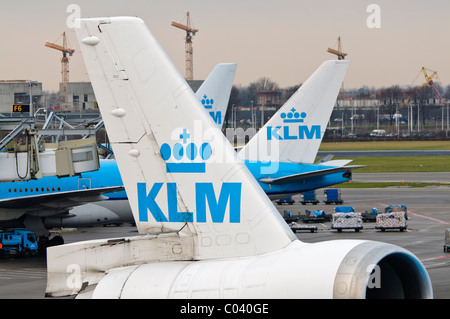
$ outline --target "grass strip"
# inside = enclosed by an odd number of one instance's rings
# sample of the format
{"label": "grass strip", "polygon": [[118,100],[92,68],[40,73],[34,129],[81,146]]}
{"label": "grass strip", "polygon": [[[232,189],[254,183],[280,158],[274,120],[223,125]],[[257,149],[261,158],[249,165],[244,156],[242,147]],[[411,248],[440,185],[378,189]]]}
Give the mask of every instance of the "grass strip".
{"label": "grass strip", "polygon": [[346,182],[348,183],[343,183],[336,185],[336,187],[343,188],[382,188],[393,187],[416,188],[421,188],[433,186],[435,187],[440,186],[450,186],[450,185],[446,184],[438,183],[418,183],[404,182],[406,183],[398,182],[366,182],[368,183],[362,182]]}

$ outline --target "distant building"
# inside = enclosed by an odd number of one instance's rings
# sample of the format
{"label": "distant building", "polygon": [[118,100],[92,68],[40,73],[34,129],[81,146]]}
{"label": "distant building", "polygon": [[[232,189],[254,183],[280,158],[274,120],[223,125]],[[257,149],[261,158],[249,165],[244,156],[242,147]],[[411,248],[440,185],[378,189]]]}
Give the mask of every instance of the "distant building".
{"label": "distant building", "polygon": [[281,106],[282,101],[281,100],[282,95],[282,91],[273,89],[271,90],[265,90],[255,91],[257,105],[259,109],[259,115],[257,115],[257,118],[260,118],[260,126],[262,126],[269,120],[271,116],[276,113]]}
{"label": "distant building", "polygon": [[257,101],[257,105],[262,106],[272,107],[276,107],[278,109],[281,105],[280,106],[281,102],[282,91],[278,90],[261,90],[259,91],[255,91],[255,93]]}
{"label": "distant building", "polygon": [[60,83],[60,89],[59,93],[60,97],[60,111],[84,111],[93,110],[98,111],[98,107],[94,92],[92,86],[90,82],[70,82],[66,83]]}
{"label": "distant building", "polygon": [[[16,113],[16,115],[25,114],[25,115],[29,114],[30,96],[30,81],[26,80],[14,80],[12,81],[0,80],[0,113]],[[42,93],[42,83],[37,82],[33,82],[31,94],[32,93],[34,109],[36,110],[44,104]]]}

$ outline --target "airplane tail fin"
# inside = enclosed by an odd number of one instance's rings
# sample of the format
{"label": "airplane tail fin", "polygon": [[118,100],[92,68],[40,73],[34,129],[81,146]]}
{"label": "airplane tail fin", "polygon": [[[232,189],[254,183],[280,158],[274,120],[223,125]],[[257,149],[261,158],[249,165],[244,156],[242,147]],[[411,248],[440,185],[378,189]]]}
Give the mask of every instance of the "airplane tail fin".
{"label": "airplane tail fin", "polygon": [[323,137],[340,89],[350,62],[343,60],[331,60],[323,63],[315,72],[248,143],[239,153],[241,158],[251,161],[274,162],[289,162],[313,164]]}
{"label": "airplane tail fin", "polygon": [[219,129],[222,129],[224,120],[230,97],[232,87],[236,71],[237,64],[233,63],[221,63],[216,66],[196,92],[196,96],[201,102],[205,109],[211,116],[216,123]]}
{"label": "airplane tail fin", "polygon": [[141,19],[129,17],[80,19],[81,27],[76,30],[84,60],[93,86],[136,222],[140,233],[178,232],[179,236],[191,236],[194,243],[196,259],[249,256],[275,251],[285,247],[297,239],[222,133],[214,124],[194,94]]}

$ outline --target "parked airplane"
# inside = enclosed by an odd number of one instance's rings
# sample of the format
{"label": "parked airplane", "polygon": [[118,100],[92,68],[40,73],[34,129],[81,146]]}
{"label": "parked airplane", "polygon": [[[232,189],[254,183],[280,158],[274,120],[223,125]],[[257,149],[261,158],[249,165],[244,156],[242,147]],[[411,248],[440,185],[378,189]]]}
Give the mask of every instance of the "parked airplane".
{"label": "parked airplane", "polygon": [[325,61],[316,71],[250,141],[240,150],[239,154],[258,182],[271,199],[275,199],[349,181],[352,175],[351,170],[362,166],[346,166],[351,160],[328,161],[314,164],[323,137],[345,75],[349,65],[349,61]]}
{"label": "parked airplane", "polygon": [[[425,268],[418,258],[408,251],[395,245],[363,240],[340,240],[309,244],[300,242],[290,229],[220,130],[216,127],[142,20],[135,17],[82,19],[80,28],[76,30],[82,52],[119,167],[138,228],[141,236],[81,242],[49,248],[47,254],[48,277],[46,296],[76,295],[97,298],[259,298],[432,298],[431,281]],[[296,269],[294,277],[289,269]]]}
{"label": "parked airplane", "polygon": [[[348,66],[348,61],[326,61],[318,69],[290,99],[251,140],[239,153],[245,160],[246,165],[267,194],[272,200],[307,191],[333,185],[351,180],[351,170],[360,166],[343,166],[352,161],[347,160],[335,161],[329,161],[313,165],[338,93]],[[120,202],[115,194],[115,202],[104,201],[74,208],[67,214],[52,217],[45,220],[46,227],[74,227],[98,223],[109,223],[132,222],[131,208],[128,204],[126,194],[122,193]],[[231,89],[236,65],[230,64],[222,64],[217,66],[195,95],[201,104],[205,106],[205,96],[209,95],[208,103],[222,106],[222,108],[210,111],[216,113],[225,112]],[[117,182],[119,171],[114,162],[110,162],[105,165],[101,161],[101,168],[98,174],[88,174],[92,180],[99,179],[106,182],[110,176]],[[293,132],[300,134],[300,138],[293,139]],[[306,113],[311,120],[306,121]],[[225,90],[227,95],[219,94]]]}
{"label": "parked airplane", "polygon": [[[283,198],[288,195],[328,186],[351,180],[351,170],[357,166],[343,166],[351,161],[334,161],[317,164],[313,164],[337,95],[348,66],[348,62],[327,61],[321,66],[239,153],[245,159],[245,163],[261,186],[271,199]],[[77,227],[86,225],[134,222],[125,191],[105,196],[110,199],[73,207],[62,207],[59,214],[53,214],[44,218],[44,223],[47,228],[56,227]],[[223,119],[218,114],[225,114],[237,64],[218,64],[195,94],[203,106],[212,106],[206,109],[213,119]],[[81,175],[82,180],[90,182],[92,188],[122,185],[119,171],[114,160],[100,161],[101,166],[100,171]],[[71,182],[77,190],[78,177],[73,180],[51,180],[51,184],[66,184]],[[289,139],[293,131],[303,133],[303,138]],[[12,184],[19,189],[27,189],[30,184]],[[304,120],[308,113],[309,121]],[[304,125],[312,121],[313,125]],[[291,111],[296,107],[295,112]],[[284,138],[280,139],[284,133]]]}
{"label": "parked airplane", "polygon": [[[39,236],[49,236],[46,228],[57,227],[75,227],[83,225],[89,225],[113,223],[134,222],[131,211],[116,162],[112,160],[100,160],[100,170],[91,172],[83,173],[78,176],[61,178],[53,177],[45,177],[35,180],[17,182],[0,183],[0,226],[6,227],[19,226],[24,226],[33,231]],[[221,63],[216,66],[197,91],[196,96],[217,124],[218,128],[222,128],[223,120],[227,107],[237,65],[233,63]],[[55,244],[63,241],[61,236],[57,236],[52,240]]]}
{"label": "parked airplane", "polygon": [[231,63],[223,63],[217,65],[196,92],[196,96],[217,125],[219,129],[222,129],[229,101],[235,74],[236,72],[237,64]]}

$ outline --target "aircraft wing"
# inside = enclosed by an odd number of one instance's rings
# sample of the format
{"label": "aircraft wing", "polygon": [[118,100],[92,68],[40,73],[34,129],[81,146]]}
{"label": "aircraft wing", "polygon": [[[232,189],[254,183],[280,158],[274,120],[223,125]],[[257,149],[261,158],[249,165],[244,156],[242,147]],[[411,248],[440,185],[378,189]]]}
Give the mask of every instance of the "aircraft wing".
{"label": "aircraft wing", "polygon": [[363,167],[366,167],[362,165],[355,165],[351,166],[348,166],[328,168],[320,170],[301,173],[284,176],[277,178],[263,178],[258,181],[268,184],[278,184],[290,182],[294,182],[294,181],[312,177],[319,176],[340,172],[347,171]]}
{"label": "aircraft wing", "polygon": [[71,207],[80,205],[91,202],[103,200],[106,198],[101,195],[125,190],[123,186],[113,186],[115,187],[110,187],[91,189],[87,189],[63,192],[34,195],[23,197],[12,198],[0,200],[0,208],[21,209],[32,208],[33,210],[37,210],[41,208],[54,208]]}

